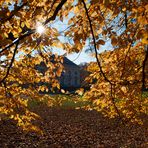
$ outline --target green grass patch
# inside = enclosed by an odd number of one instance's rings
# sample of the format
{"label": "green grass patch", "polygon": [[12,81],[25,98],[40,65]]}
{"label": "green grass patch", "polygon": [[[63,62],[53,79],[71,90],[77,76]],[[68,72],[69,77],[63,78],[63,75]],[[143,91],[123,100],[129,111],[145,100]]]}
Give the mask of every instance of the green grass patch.
{"label": "green grass patch", "polygon": [[144,98],[148,97],[148,91],[143,91],[142,96]]}
{"label": "green grass patch", "polygon": [[87,106],[85,105],[89,105],[89,102],[87,101],[78,101],[70,100],[67,100],[63,101],[63,102],[61,107],[68,108],[81,108]]}
{"label": "green grass patch", "polygon": [[84,101],[83,98],[77,95],[64,95],[66,94],[61,95],[57,94],[58,95],[49,95],[48,97],[42,98],[39,100],[32,99],[28,101],[28,106],[29,108],[33,108],[41,104],[45,104],[52,107],[56,107],[69,108],[82,108],[88,105],[90,105],[90,102],[88,101]]}

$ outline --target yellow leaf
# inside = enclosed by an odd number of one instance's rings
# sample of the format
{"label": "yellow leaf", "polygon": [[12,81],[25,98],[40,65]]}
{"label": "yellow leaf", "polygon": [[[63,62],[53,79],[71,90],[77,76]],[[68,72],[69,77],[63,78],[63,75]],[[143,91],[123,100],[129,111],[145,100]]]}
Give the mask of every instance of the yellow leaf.
{"label": "yellow leaf", "polygon": [[100,40],[99,39],[98,44],[104,45],[105,43],[105,41],[104,40]]}
{"label": "yellow leaf", "polygon": [[65,90],[63,89],[60,90],[62,91],[60,92],[65,93]]}
{"label": "yellow leaf", "polygon": [[142,41],[143,44],[148,44],[148,34],[146,32],[143,36]]}
{"label": "yellow leaf", "polygon": [[77,7],[78,6],[74,7],[74,12],[75,14],[79,12],[79,8]]}
{"label": "yellow leaf", "polygon": [[111,42],[113,46],[116,46],[118,41],[117,42],[117,38],[114,36],[111,37]]}
{"label": "yellow leaf", "polygon": [[30,28],[30,24],[27,20],[25,23],[28,28]]}
{"label": "yellow leaf", "polygon": [[84,91],[83,87],[82,89],[81,87],[80,89],[75,92],[79,94],[79,95],[83,95]]}
{"label": "yellow leaf", "polygon": [[4,34],[5,38],[8,38],[8,35],[5,31]]}
{"label": "yellow leaf", "polygon": [[122,86],[124,87],[121,87],[121,89],[125,94],[127,91],[126,87]]}

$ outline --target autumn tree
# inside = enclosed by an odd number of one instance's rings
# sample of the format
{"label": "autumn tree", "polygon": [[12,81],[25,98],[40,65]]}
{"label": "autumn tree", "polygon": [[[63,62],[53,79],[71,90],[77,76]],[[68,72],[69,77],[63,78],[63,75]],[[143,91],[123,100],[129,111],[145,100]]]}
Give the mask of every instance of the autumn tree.
{"label": "autumn tree", "polygon": [[[94,50],[96,61],[95,67],[91,69],[93,77],[95,75],[97,82],[87,94],[87,99],[91,99],[97,101],[97,104],[102,104],[106,107],[104,111],[108,112],[112,115],[118,115],[121,119],[125,111],[126,112],[133,115],[133,110],[141,99],[140,95],[142,89],[145,85],[147,80],[145,74],[146,63],[148,56],[148,50],[145,48],[147,43],[147,15],[148,5],[146,0],[111,0],[46,0],[42,1],[38,0],[34,1],[30,0],[1,0],[0,3],[0,34],[1,43],[0,41],[0,97],[2,104],[2,110],[6,113],[18,115],[14,113],[16,106],[19,107],[24,100],[23,95],[32,97],[33,98],[41,98],[40,94],[37,94],[38,90],[34,88],[34,85],[30,85],[26,88],[21,87],[28,82],[32,84],[37,83],[42,80],[51,82],[53,87],[59,87],[57,82],[53,80],[57,76],[59,76],[62,70],[62,58],[56,56],[55,60],[59,61],[54,64],[49,60],[51,55],[52,55],[51,50],[54,46],[58,51],[60,47],[68,53],[75,52],[79,52],[86,47],[88,42]],[[98,53],[101,46],[105,45],[107,41],[111,42],[114,50],[112,57],[104,56],[98,56]],[[34,68],[35,65],[40,63],[43,61],[47,63],[48,70],[44,76],[39,73]],[[44,34],[37,30],[38,27],[44,28]],[[60,28],[56,25],[56,21],[64,24]],[[29,61],[29,55],[34,56]],[[103,95],[103,100],[99,98]],[[139,110],[143,110],[141,105]],[[66,24],[66,28],[62,27]],[[134,72],[137,74],[130,74]],[[92,92],[96,89],[95,93]],[[9,107],[11,109],[7,111]],[[137,60],[138,66],[136,63]]]}

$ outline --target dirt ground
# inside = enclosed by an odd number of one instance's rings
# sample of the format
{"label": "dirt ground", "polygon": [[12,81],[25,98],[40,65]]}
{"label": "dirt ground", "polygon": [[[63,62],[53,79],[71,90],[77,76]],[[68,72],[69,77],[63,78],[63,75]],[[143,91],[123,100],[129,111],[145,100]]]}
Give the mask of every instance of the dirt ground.
{"label": "dirt ground", "polygon": [[34,112],[41,116],[41,120],[36,121],[33,123],[41,128],[44,134],[40,135],[36,133],[30,132],[24,132],[19,128],[18,128],[14,122],[10,120],[0,121],[0,148],[148,148],[148,136],[147,129],[146,125],[142,126],[132,124],[125,127],[118,122],[114,119],[109,119],[104,117],[99,113],[95,111],[89,111],[69,109],[55,108],[51,108],[39,106],[33,109]]}

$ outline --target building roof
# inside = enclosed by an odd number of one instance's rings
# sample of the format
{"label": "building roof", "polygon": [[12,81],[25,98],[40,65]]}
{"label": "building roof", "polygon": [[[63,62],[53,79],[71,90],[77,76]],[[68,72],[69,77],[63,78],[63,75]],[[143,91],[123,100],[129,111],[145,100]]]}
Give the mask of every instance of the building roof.
{"label": "building roof", "polygon": [[[71,66],[77,68],[81,68],[79,66],[70,60],[66,57],[63,57],[63,65],[66,65]],[[50,61],[54,63],[57,62],[54,60],[55,56],[56,55],[53,55],[50,57]]]}
{"label": "building roof", "polygon": [[[63,63],[62,63],[64,66],[68,66],[76,68],[81,68],[79,66],[70,60],[66,57],[63,58]],[[45,73],[48,68],[47,67],[45,63],[44,62],[40,62],[42,63],[36,65],[35,68],[36,69],[43,73]],[[55,56],[53,54],[50,58],[50,60],[52,63],[56,63],[55,59],[54,61]]]}
{"label": "building roof", "polygon": [[78,68],[80,67],[66,57],[64,57],[63,62],[64,66],[65,65],[76,67]]}

